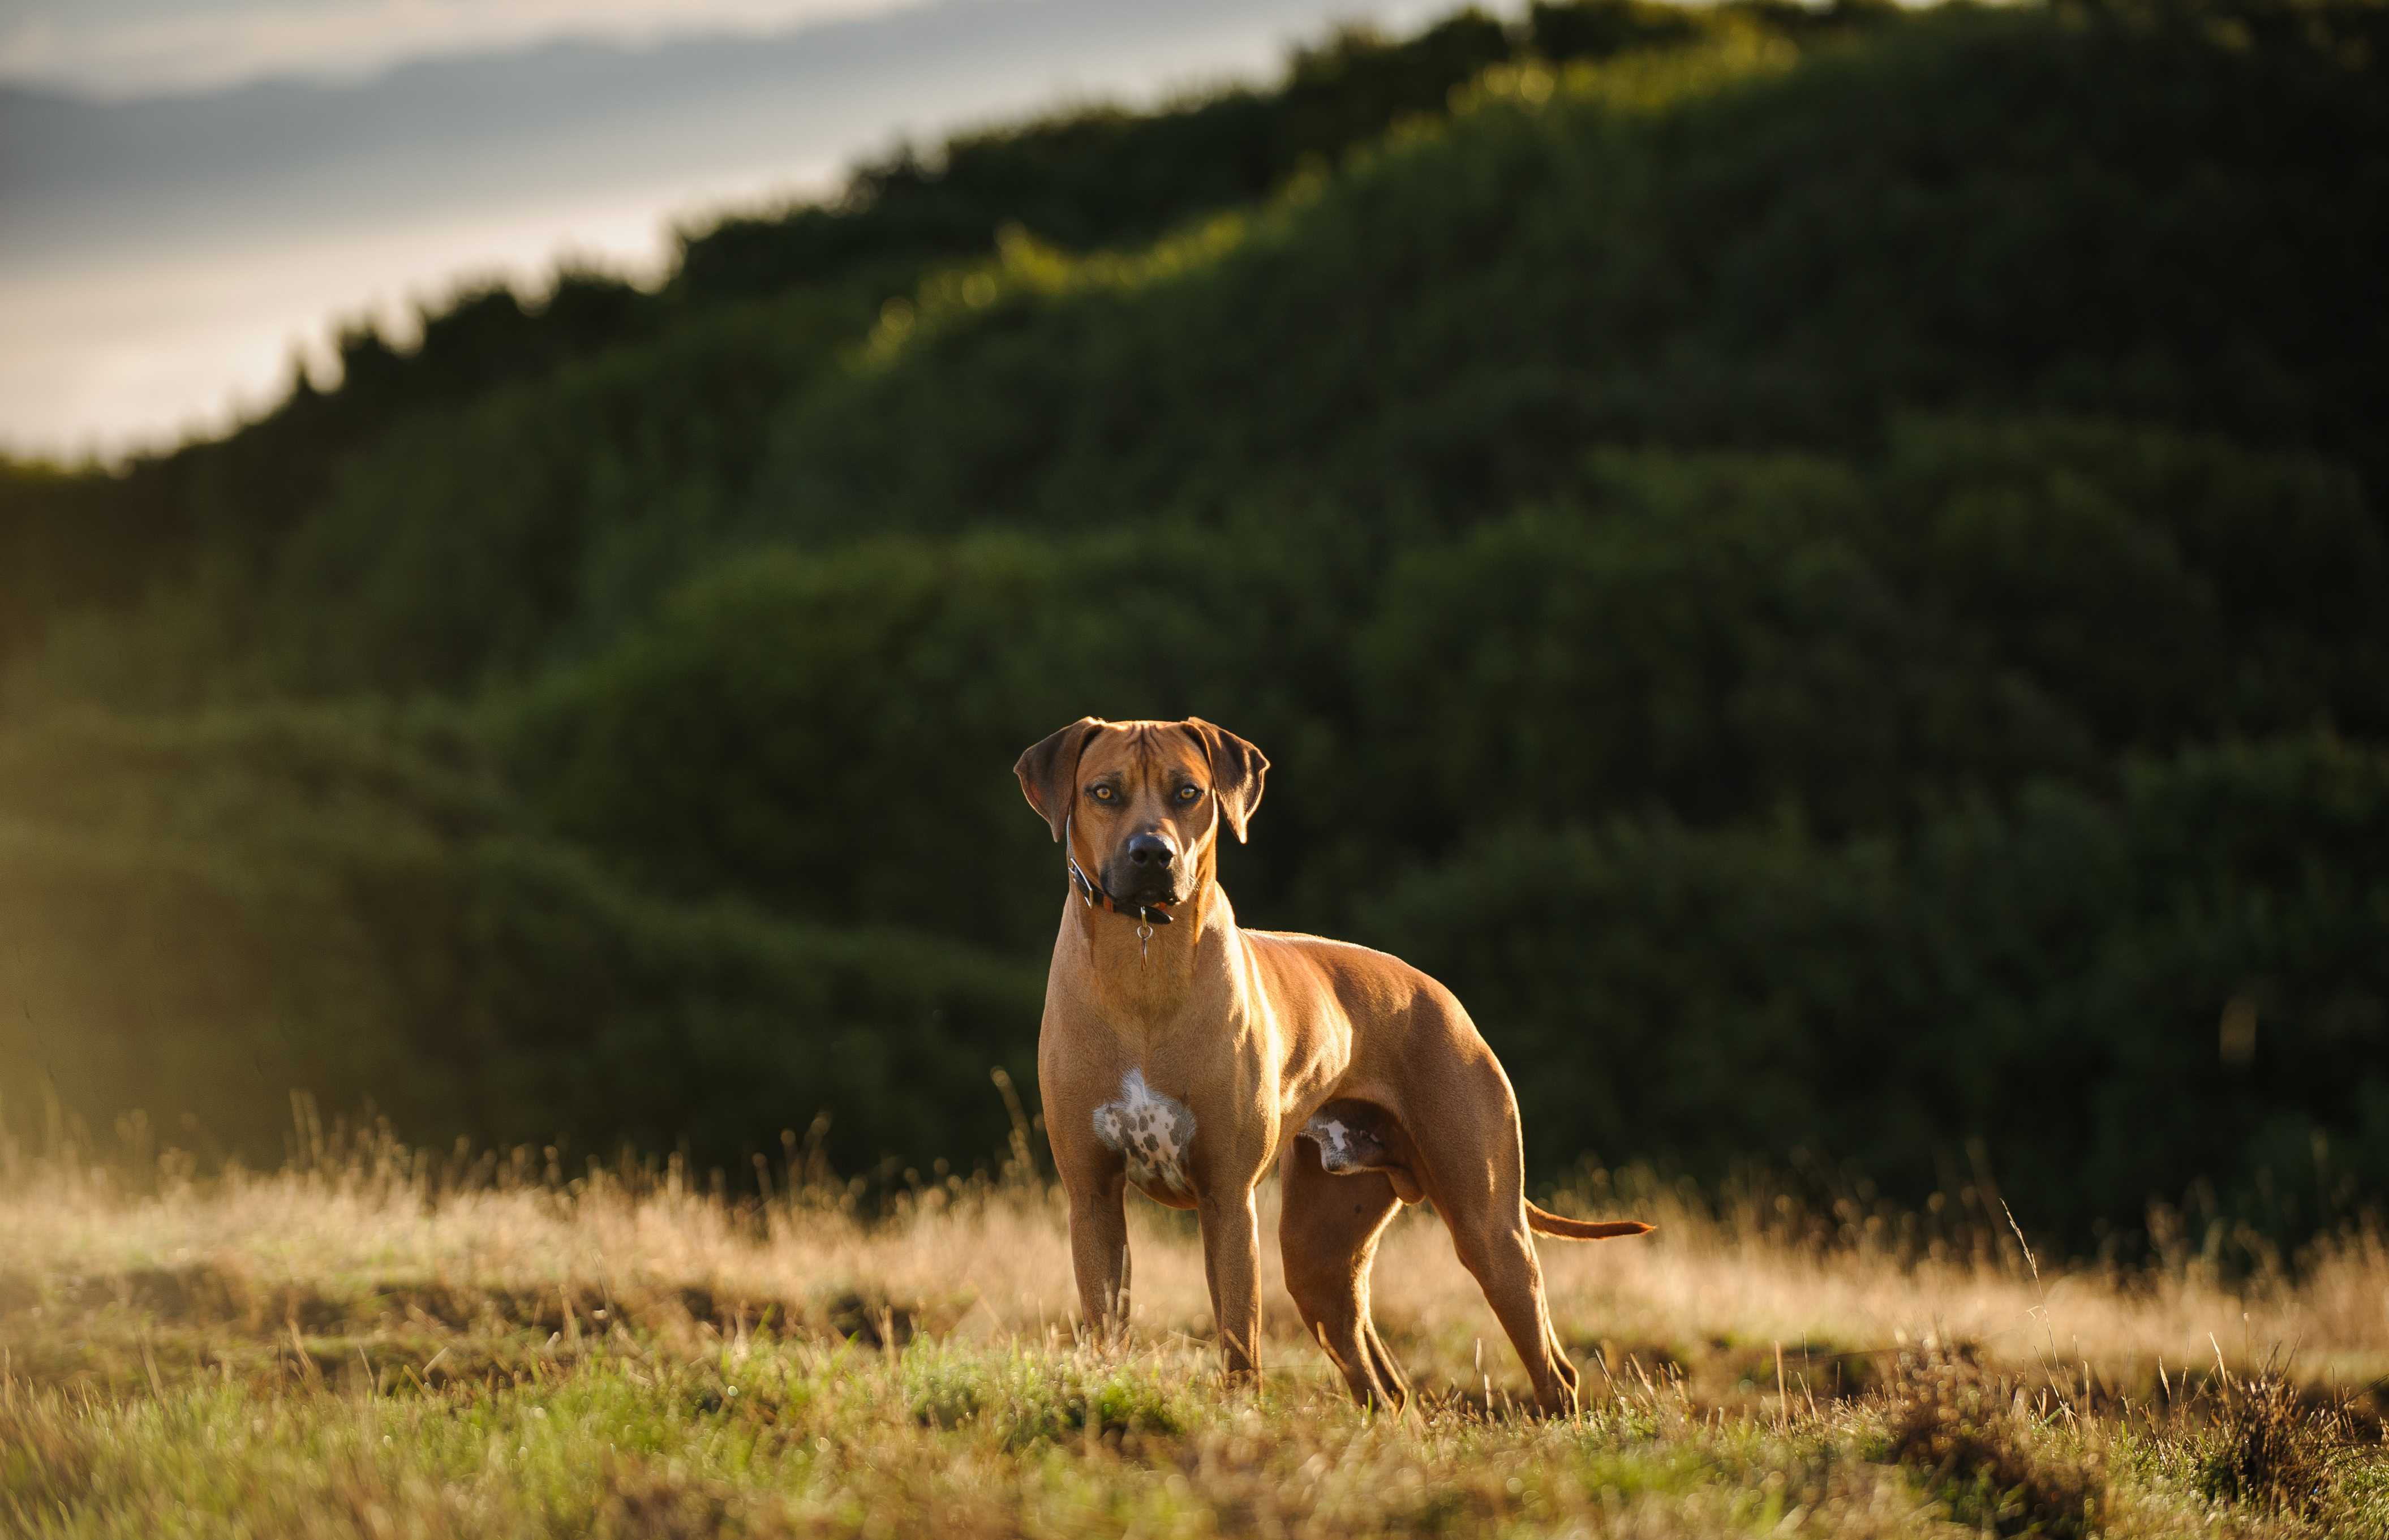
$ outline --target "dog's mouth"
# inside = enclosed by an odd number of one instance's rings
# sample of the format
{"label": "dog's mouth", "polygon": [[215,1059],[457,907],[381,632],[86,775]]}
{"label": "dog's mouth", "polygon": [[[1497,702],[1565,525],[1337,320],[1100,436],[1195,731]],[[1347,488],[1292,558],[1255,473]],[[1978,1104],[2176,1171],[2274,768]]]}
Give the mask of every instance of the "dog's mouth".
{"label": "dog's mouth", "polygon": [[1178,891],[1176,883],[1166,877],[1157,881],[1131,869],[1121,870],[1127,863],[1118,863],[1104,876],[1105,886],[1116,903],[1125,907],[1146,906],[1174,906],[1183,901],[1184,896]]}

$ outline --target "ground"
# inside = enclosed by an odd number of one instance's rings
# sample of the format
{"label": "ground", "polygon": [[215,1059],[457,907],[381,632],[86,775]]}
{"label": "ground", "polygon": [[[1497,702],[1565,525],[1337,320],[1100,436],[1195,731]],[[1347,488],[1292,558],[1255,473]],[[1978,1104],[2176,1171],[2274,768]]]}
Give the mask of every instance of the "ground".
{"label": "ground", "polygon": [[[2389,1535],[2389,1453],[2380,1423],[2389,1372],[2389,1243],[2360,1234],[2229,1287],[2192,1254],[2136,1272],[2051,1267],[1998,1229],[1640,1194],[1649,1240],[1541,1246],[1559,1328],[1585,1372],[1586,1410],[1570,1421],[1527,1416],[1523,1375],[1430,1214],[1405,1213],[1377,1266],[1377,1317],[1424,1394],[1402,1417],[1355,1409],[1270,1276],[1267,1380],[1258,1394],[1220,1383],[1191,1225],[1145,1204],[1136,1214],[1132,1338],[1102,1349],[1074,1342],[1066,1228],[1054,1196],[1031,1180],[937,1183],[876,1217],[819,1184],[740,1204],[694,1191],[670,1173],[567,1179],[539,1158],[448,1167],[382,1143],[268,1175],[209,1179],[57,1159],[0,1161],[0,1533],[43,1535],[875,1535],[1846,1534]],[[1619,1213],[1626,1200],[1596,1190],[1572,1211]]]}

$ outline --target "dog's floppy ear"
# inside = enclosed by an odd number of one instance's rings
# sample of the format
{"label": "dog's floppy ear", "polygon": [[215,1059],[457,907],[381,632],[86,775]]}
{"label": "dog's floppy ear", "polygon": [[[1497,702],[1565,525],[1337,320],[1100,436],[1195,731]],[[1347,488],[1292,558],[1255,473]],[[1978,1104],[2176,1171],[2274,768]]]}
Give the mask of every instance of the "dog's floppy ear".
{"label": "dog's floppy ear", "polygon": [[1202,719],[1190,717],[1183,724],[1206,750],[1221,814],[1239,843],[1246,841],[1248,821],[1261,799],[1268,759],[1254,745]]}
{"label": "dog's floppy ear", "polygon": [[1078,766],[1084,746],[1103,719],[1084,717],[1037,743],[1021,755],[1014,767],[1028,802],[1048,823],[1056,843],[1063,839],[1067,818],[1073,806]]}

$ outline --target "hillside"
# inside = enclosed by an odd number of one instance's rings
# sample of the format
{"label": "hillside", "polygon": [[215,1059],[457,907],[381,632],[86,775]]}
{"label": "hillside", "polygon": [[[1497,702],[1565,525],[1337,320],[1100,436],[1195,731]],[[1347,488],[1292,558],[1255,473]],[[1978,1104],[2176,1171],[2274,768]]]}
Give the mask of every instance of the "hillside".
{"label": "hillside", "polygon": [[2389,561],[2378,271],[2389,178],[2381,9],[2367,6],[1685,10],[1603,0],[1306,53],[1274,90],[1022,125],[860,172],[844,199],[698,235],[660,294],[581,279],[540,314],[488,294],[431,323],[419,353],[355,337],[341,388],[117,477],[14,468],[2,490],[10,727],[0,737],[0,886],[26,1026],[0,1043],[10,1120],[41,1097],[100,1121],[130,1107],[233,1148],[292,1087],[390,1114],[414,1137],[638,1141],[736,1165],[823,1114],[842,1166],[984,1159],[1004,1128],[990,1065],[1025,1086],[1057,883],[1007,770],[1018,747],[1074,715],[1204,714],[1260,743],[1276,763],[1265,808],[1225,875],[1247,921],[1348,935],[1408,955],[1454,985],[1519,1081],[1534,1170],[1631,1156],[1715,1178],[1755,1163],[1830,1185],[1855,1172],[1905,1203],[1994,1181],[2072,1247],[2148,1247],[2151,1203],[2294,1241],[2344,1221],[2389,1174]]}

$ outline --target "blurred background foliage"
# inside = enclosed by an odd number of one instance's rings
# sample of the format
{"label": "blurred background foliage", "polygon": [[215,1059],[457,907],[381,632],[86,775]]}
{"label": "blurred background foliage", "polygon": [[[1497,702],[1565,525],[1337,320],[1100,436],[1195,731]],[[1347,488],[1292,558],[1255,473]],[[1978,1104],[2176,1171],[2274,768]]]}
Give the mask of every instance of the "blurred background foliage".
{"label": "blurred background foliage", "polygon": [[861,168],[841,197],[693,230],[658,291],[569,272],[543,305],[490,289],[428,319],[419,347],[351,333],[338,388],[306,388],[241,431],[113,471],[0,468],[0,1082],[10,1124],[145,1110],[170,1138],[213,1153],[267,1155],[288,1091],[387,1114],[411,1137],[673,1146],[733,1166],[827,1112],[828,1152],[850,1169],[985,1159],[1003,1139],[990,1065],[1028,1083],[1059,862],[1008,773],[1017,749],[1072,716],[1207,715],[1261,744],[1277,764],[1252,844],[1224,863],[1246,923],[1342,934],[1408,955],[1454,986],[1513,1071],[1538,1174],[1581,1157],[1858,1172],[1904,1202],[1986,1180],[2074,1247],[2139,1247],[2152,1201],[2305,1236],[2389,1188],[2389,115],[2383,6],[2340,0],[2162,0],[1978,8],[1588,0],[1306,50],[1275,86],[998,128]]}

